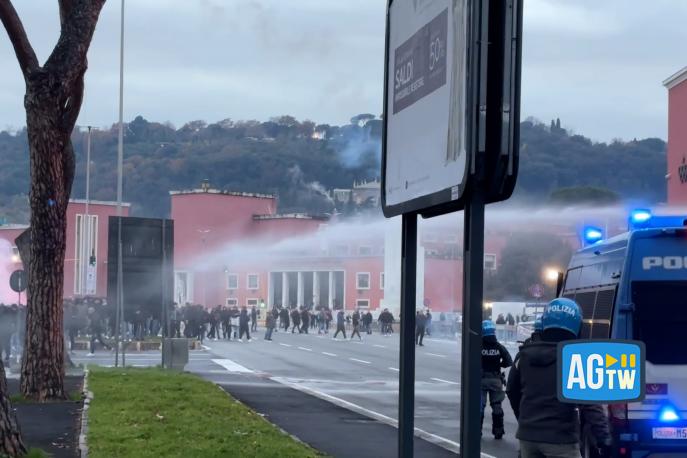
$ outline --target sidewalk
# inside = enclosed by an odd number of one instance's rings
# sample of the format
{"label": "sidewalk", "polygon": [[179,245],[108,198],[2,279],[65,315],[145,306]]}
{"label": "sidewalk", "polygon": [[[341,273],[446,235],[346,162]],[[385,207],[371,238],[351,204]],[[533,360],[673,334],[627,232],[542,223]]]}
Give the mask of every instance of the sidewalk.
{"label": "sidewalk", "polygon": [[[62,401],[39,404],[23,402],[19,403],[13,403],[25,445],[30,448],[37,448],[49,453],[49,456],[56,458],[74,458],[80,456],[80,451],[78,447],[78,439],[80,432],[80,420],[83,401]],[[65,376],[65,390],[69,393],[80,392],[83,384],[83,376]],[[19,394],[19,378],[9,378],[7,382],[9,396]]]}
{"label": "sidewalk", "polygon": [[[333,457],[378,458],[397,458],[397,429],[391,426],[291,388],[255,374],[219,374],[214,372],[197,374],[218,384],[221,388],[280,428],[316,449]],[[443,448],[415,436],[415,455],[425,457],[456,457],[457,455]]]}

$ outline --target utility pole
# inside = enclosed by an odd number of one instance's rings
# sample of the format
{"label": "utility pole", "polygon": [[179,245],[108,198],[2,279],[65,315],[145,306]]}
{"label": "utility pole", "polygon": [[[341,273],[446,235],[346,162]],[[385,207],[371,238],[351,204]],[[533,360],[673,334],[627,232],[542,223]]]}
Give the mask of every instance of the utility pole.
{"label": "utility pole", "polygon": [[[118,155],[117,197],[118,234],[117,277],[116,334],[115,367],[118,367],[119,361],[119,353],[121,338],[121,323],[124,319],[123,306],[122,261],[122,207],[123,167],[123,98],[124,94],[123,90],[124,82],[124,26],[125,0],[121,0],[120,48],[120,66],[119,109]],[[122,365],[125,366],[125,353],[122,347]]]}

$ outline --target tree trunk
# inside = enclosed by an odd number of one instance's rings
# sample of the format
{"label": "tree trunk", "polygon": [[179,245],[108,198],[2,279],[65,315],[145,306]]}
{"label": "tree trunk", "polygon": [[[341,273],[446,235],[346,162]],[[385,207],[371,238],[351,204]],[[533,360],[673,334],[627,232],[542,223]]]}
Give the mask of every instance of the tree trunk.
{"label": "tree trunk", "polygon": [[[27,311],[24,353],[21,371],[21,391],[26,398],[42,401],[49,399],[64,399],[63,281],[66,240],[66,213],[73,170],[73,151],[68,137],[60,128],[61,121],[60,98],[55,84],[50,84],[50,74],[39,69],[28,82],[25,100],[30,156],[31,184],[30,195],[31,218],[30,222],[31,244],[28,269]],[[71,160],[65,157],[65,151],[71,152]]]}
{"label": "tree trunk", "polygon": [[39,401],[50,399],[64,399],[63,288],[66,229],[66,212],[74,174],[75,160],[70,136],[77,120],[83,99],[84,77],[87,67],[87,53],[105,0],[58,0],[61,30],[57,43],[44,65],[40,65],[21,21],[10,0],[0,0],[0,19],[6,30],[13,47],[26,84],[25,104],[29,142],[31,182],[30,199],[31,216],[29,262],[25,266],[28,276],[26,333],[21,372],[21,392],[27,398]]}
{"label": "tree trunk", "polygon": [[16,457],[26,455],[26,449],[23,443],[17,422],[15,413],[12,407],[7,391],[6,376],[3,363],[0,358],[0,452],[11,457]]}

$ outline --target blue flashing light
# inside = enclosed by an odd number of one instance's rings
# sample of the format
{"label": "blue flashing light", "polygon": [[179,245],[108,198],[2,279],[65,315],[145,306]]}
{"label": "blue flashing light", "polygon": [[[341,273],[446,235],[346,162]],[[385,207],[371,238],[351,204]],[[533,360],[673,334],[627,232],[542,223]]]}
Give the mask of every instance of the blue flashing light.
{"label": "blue flashing light", "polygon": [[668,405],[661,408],[659,412],[659,421],[666,423],[674,422],[679,420],[680,418],[677,413],[674,407]]}
{"label": "blue flashing light", "polygon": [[604,235],[603,230],[595,227],[585,227],[583,234],[584,240],[586,244],[594,244],[599,242],[603,240]]}
{"label": "blue flashing light", "polygon": [[644,229],[682,228],[687,227],[687,216],[683,215],[653,215],[649,212],[644,210],[638,210],[631,213],[629,220],[629,230]]}
{"label": "blue flashing light", "polygon": [[650,210],[644,209],[636,209],[630,213],[630,220],[632,224],[642,224],[648,222],[652,218],[652,214]]}

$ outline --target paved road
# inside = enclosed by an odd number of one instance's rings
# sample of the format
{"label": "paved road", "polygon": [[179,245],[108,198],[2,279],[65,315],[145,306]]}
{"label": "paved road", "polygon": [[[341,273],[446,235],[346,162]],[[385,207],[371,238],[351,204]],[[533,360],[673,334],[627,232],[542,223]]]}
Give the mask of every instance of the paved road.
{"label": "paved road", "polygon": [[[379,335],[365,336],[362,342],[339,339],[335,341],[330,337],[314,334],[302,335],[279,332],[274,334],[272,343],[264,340],[260,331],[251,342],[205,341],[205,352],[192,352],[187,370],[209,376],[227,373],[259,375],[379,419],[393,421],[397,418],[398,386],[398,335],[383,337]],[[424,347],[416,347],[416,427],[449,447],[459,440],[460,350],[458,342],[426,338]],[[517,447],[514,435],[516,424],[510,407],[504,402],[507,436],[501,441],[494,440],[490,433],[489,411],[483,432],[482,451],[495,457],[508,458],[517,457]],[[127,364],[144,366],[160,364],[159,352],[128,355]],[[91,359],[80,353],[74,358],[75,362],[88,362],[107,365],[112,364],[112,355],[103,352]]]}

